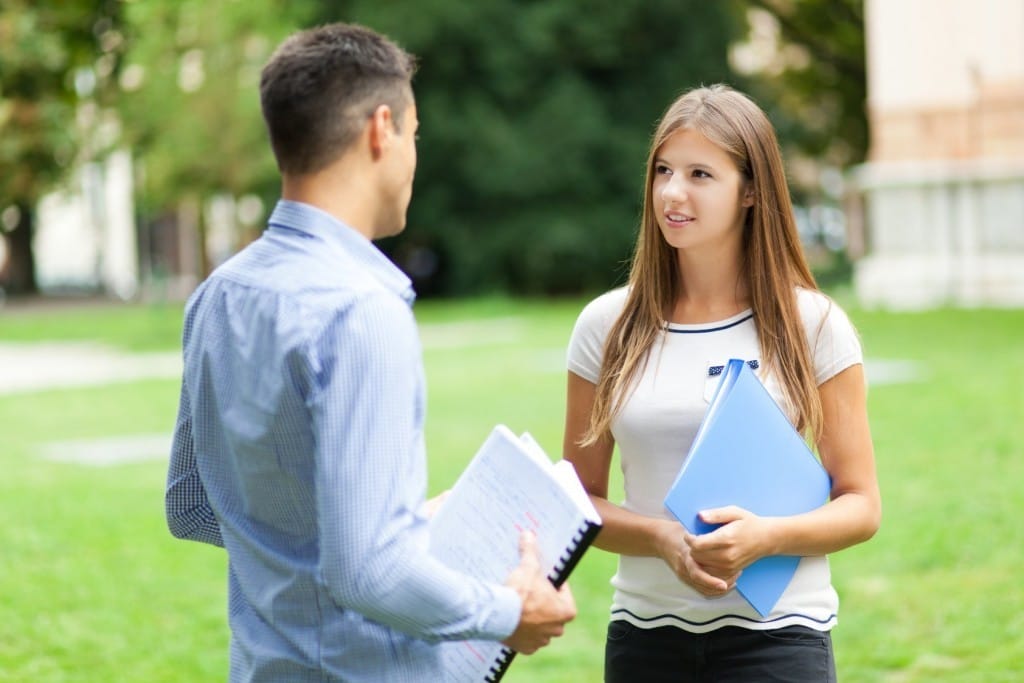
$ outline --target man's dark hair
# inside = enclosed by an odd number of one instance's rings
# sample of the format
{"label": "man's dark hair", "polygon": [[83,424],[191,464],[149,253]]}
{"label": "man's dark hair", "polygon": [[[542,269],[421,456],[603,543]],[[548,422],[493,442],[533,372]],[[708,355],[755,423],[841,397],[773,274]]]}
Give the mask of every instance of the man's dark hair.
{"label": "man's dark hair", "polygon": [[282,173],[305,174],[319,171],[337,159],[360,134],[367,119],[378,106],[385,104],[391,108],[395,127],[399,126],[405,109],[412,101],[411,80],[415,70],[415,60],[411,55],[380,34],[359,25],[336,23],[298,32],[280,45],[262,71],[260,89],[262,110],[278,166]]}

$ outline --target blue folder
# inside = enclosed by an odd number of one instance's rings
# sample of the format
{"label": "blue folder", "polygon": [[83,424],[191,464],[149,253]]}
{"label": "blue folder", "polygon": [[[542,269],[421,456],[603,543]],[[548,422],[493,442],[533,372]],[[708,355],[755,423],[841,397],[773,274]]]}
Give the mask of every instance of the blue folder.
{"label": "blue folder", "polygon": [[[684,463],[664,502],[669,511],[693,534],[704,534],[718,527],[699,520],[698,512],[734,504],[761,516],[788,516],[814,510],[828,501],[831,485],[829,475],[746,362],[733,358],[728,362],[713,398]],[[761,616],[768,615],[789,584],[800,561],[800,557],[779,555],[762,558],[744,569],[737,581],[736,588]]]}

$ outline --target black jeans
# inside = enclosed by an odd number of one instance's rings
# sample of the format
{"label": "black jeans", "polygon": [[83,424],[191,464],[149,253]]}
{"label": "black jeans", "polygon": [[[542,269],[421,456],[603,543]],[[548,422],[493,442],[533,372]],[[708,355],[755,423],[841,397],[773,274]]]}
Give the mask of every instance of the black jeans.
{"label": "black jeans", "polygon": [[836,675],[830,634],[799,626],[760,631],[735,627],[726,627],[699,634],[669,626],[642,630],[625,621],[614,621],[609,624],[605,656],[605,683],[835,683]]}

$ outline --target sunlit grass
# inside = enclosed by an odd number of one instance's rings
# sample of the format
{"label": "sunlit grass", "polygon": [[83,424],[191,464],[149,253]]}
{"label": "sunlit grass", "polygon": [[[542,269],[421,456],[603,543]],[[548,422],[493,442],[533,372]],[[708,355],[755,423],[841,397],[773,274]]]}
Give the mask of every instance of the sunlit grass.
{"label": "sunlit grass", "polygon": [[[917,382],[873,385],[868,396],[885,507],[883,527],[874,540],[833,557],[833,578],[842,599],[839,625],[834,632],[840,680],[847,682],[1012,681],[1024,678],[1024,593],[1018,586],[1024,551],[1019,529],[1024,481],[1024,390],[1024,311],[941,311],[916,315],[850,310],[870,359],[912,360],[922,375]],[[39,457],[46,444],[56,441],[171,432],[177,397],[177,380],[153,379],[89,388],[0,396],[0,530],[0,681],[222,681],[227,667],[225,560],[220,550],[173,540],[164,528],[162,504],[165,463],[159,460],[101,468],[52,462]],[[495,422],[531,432],[553,457],[559,456],[564,408],[564,348],[582,301],[533,302],[495,299],[457,303],[423,302],[416,309],[422,328],[430,395],[427,434],[432,493],[450,486]],[[0,341],[97,340],[131,352],[177,349],[181,318],[180,307],[105,306],[0,312]],[[614,559],[599,550],[587,554],[571,581],[581,614],[562,640],[535,656],[518,658],[506,680],[523,682],[599,681]]]}

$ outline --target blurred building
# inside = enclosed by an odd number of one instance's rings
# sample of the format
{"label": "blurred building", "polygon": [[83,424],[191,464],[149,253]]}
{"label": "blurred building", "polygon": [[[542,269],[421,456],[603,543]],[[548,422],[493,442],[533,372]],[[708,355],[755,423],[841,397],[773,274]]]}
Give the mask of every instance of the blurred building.
{"label": "blurred building", "polygon": [[871,128],[870,160],[852,173],[856,196],[850,207],[850,249],[857,261],[854,280],[858,296],[864,305],[906,309],[944,305],[1024,306],[1024,1],[1011,0],[865,0],[868,77],[868,110]]}
{"label": "blurred building", "polygon": [[208,269],[221,263],[252,238],[264,215],[264,204],[254,194],[238,198],[220,193],[201,202],[194,198],[183,199],[174,211],[143,220],[138,217],[133,198],[136,191],[131,153],[123,150],[80,167],[63,189],[46,195],[39,204],[36,228],[33,240],[37,285],[43,294],[98,293],[122,299],[186,299]]}
{"label": "blurred building", "polygon": [[118,151],[103,161],[86,164],[63,190],[46,195],[38,206],[38,219],[33,245],[36,262],[36,279],[40,290],[47,293],[101,290],[122,299],[129,299],[137,295],[139,284],[139,264],[132,191],[132,160],[126,151]]}

